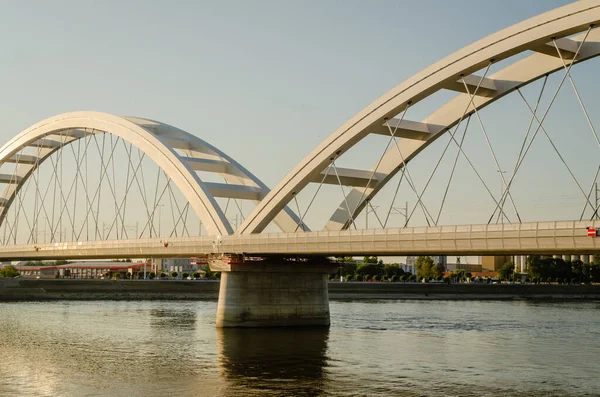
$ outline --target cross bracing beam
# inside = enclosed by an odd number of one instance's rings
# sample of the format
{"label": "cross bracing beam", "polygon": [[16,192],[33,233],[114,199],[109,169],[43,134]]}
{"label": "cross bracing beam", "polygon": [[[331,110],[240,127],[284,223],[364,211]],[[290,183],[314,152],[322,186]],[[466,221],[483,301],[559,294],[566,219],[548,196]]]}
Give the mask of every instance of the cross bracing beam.
{"label": "cross bracing beam", "polygon": [[366,187],[372,184],[375,184],[378,178],[383,176],[377,173],[373,174],[373,172],[368,170],[361,170],[336,167],[336,169],[329,168],[316,177],[313,182],[336,185],[340,183],[345,186],[360,187]]}
{"label": "cross bracing beam", "polygon": [[183,157],[182,160],[191,167],[194,171],[203,171],[208,172],[225,174],[229,173],[229,163],[221,160],[217,160],[200,158],[187,157]]}
{"label": "cross bracing beam", "polygon": [[394,137],[424,141],[428,140],[432,135],[440,132],[445,127],[437,125],[403,119],[402,120],[394,118],[393,119],[386,121],[383,125],[374,127],[370,133],[390,137],[390,128],[394,133]]}
{"label": "cross bracing beam", "polygon": [[168,146],[174,149],[190,149],[191,145],[188,139],[180,137],[172,136],[159,136],[159,139],[165,143]]}
{"label": "cross bracing beam", "polygon": [[60,147],[61,143],[60,142],[44,138],[43,138],[29,144],[29,146],[38,148],[42,148],[55,149]]}
{"label": "cross bracing beam", "polygon": [[545,43],[544,45],[534,48],[533,51],[555,57],[560,58],[561,55],[563,59],[572,60],[574,57],[578,47],[580,43],[576,41],[572,40],[568,38],[560,38],[555,40],[557,46],[562,54],[559,55],[553,42]]}
{"label": "cross bracing beam", "polygon": [[4,174],[0,174],[0,183],[9,184],[15,184],[21,182],[23,178],[22,177],[18,175]]}
{"label": "cross bracing beam", "polygon": [[5,162],[10,163],[33,165],[38,163],[41,157],[30,155],[16,154],[6,159]]}
{"label": "cross bracing beam", "polygon": [[482,77],[473,74],[471,75],[465,76],[456,81],[451,83],[445,88],[462,93],[466,93],[465,83],[471,93],[475,91],[475,88],[479,85],[476,95],[486,97],[493,97],[497,92],[497,87],[496,82],[492,79],[486,77],[482,79]]}
{"label": "cross bracing beam", "polygon": [[208,190],[214,197],[218,197],[235,199],[256,200],[260,200],[263,195],[263,190],[259,187],[240,185],[236,185],[223,183],[205,182],[205,184]]}

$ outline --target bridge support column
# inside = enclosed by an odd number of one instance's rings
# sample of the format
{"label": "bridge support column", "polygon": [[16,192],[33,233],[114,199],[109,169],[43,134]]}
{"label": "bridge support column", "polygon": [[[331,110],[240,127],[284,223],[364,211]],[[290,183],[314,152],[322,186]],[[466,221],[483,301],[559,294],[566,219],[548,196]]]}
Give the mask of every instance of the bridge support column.
{"label": "bridge support column", "polygon": [[210,270],[222,272],[216,321],[217,327],[268,327],[291,326],[330,326],[330,318],[327,279],[327,274],[337,270],[337,265],[332,265],[325,259],[318,261],[289,261],[282,258],[271,258],[261,261],[244,261],[210,260]]}

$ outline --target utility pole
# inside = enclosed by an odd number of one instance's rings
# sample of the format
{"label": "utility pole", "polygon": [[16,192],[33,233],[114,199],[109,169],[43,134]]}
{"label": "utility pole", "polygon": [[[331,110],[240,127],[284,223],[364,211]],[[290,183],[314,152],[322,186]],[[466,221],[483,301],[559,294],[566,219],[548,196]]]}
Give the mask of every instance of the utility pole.
{"label": "utility pole", "polygon": [[596,199],[596,201],[594,201],[596,204],[596,208],[594,208],[594,212],[596,213],[596,219],[600,219],[600,215],[598,213],[598,183],[597,181],[595,187],[594,191],[594,195]]}
{"label": "utility pole", "polygon": [[369,200],[367,200],[367,203],[365,212],[365,216],[366,224],[365,228],[368,229],[368,216],[370,212],[376,213],[375,212],[376,208],[379,208],[379,206],[376,206],[374,207],[371,205]]}
{"label": "utility pole", "polygon": [[[504,179],[502,174],[505,174],[506,172],[507,171],[498,170],[496,171],[500,173],[501,185],[499,200],[503,201],[502,198],[504,191]],[[502,203],[500,207],[501,223],[504,223],[504,215],[503,206]]]}
{"label": "utility pole", "polygon": [[408,220],[408,201],[405,202],[405,207],[403,208],[396,207],[392,207],[392,211],[396,212],[398,214],[404,217],[404,227],[406,227]]}

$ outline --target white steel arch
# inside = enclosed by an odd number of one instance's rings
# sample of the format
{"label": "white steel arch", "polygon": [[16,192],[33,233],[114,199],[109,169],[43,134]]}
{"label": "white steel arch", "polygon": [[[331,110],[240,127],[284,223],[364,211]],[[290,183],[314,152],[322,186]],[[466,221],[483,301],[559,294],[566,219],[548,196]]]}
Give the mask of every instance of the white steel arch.
{"label": "white steel arch", "polygon": [[[215,235],[226,235],[235,232],[214,197],[229,197],[237,199],[248,199],[258,203],[268,192],[268,188],[256,177],[234,160],[213,146],[191,134],[166,124],[146,119],[130,117],[121,117],[99,112],[84,111],[67,113],[48,118],[26,129],[14,137],[0,149],[0,164],[13,163],[16,167],[13,175],[0,174],[0,183],[7,185],[0,197],[0,223],[3,222],[14,199],[25,182],[40,165],[56,151],[77,140],[98,132],[106,132],[119,137],[137,147],[158,165],[180,190],[197,214],[210,234]],[[293,230],[299,221],[295,214],[288,208],[275,220],[284,232]],[[222,175],[227,183],[223,184],[203,182],[196,171],[206,171]],[[38,155],[34,156],[18,154],[24,147],[32,147],[38,149]]]}
{"label": "white steel arch", "polygon": [[[462,49],[434,64],[399,85],[369,105],[340,127],[299,163],[265,198],[246,219],[237,232],[244,234],[261,232],[296,194],[311,182],[341,183],[354,187],[332,216],[325,228],[329,230],[345,229],[373,196],[399,171],[427,146],[475,110],[469,106],[472,96],[475,108],[479,110],[507,94],[544,76],[568,66],[600,55],[600,32],[591,28],[600,22],[600,0],[581,0],[534,17],[493,34]],[[331,182],[329,164],[370,134],[391,135],[390,129],[400,138],[399,149],[393,148],[370,170],[345,169],[335,175],[337,181]],[[443,89],[462,92],[421,122],[394,118],[410,106]],[[472,74],[492,64],[526,51],[534,51],[530,55],[507,66],[486,78]],[[472,95],[477,87],[477,95]]]}

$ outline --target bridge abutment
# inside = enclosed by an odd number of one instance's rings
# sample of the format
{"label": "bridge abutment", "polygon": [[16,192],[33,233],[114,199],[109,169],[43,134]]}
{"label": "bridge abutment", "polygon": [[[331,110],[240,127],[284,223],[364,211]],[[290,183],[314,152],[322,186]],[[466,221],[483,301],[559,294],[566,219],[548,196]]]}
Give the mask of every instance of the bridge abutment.
{"label": "bridge abutment", "polygon": [[327,274],[336,270],[338,265],[333,265],[325,259],[304,261],[293,261],[282,258],[270,258],[258,261],[238,259],[231,260],[215,259],[210,260],[211,271],[221,271],[221,279],[216,321],[217,327],[269,327],[292,326],[330,326],[330,319]]}

